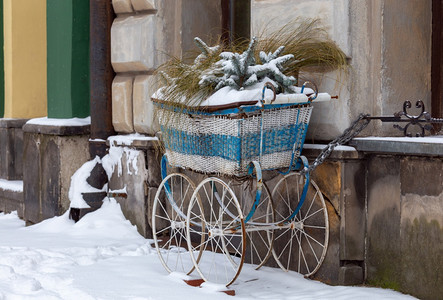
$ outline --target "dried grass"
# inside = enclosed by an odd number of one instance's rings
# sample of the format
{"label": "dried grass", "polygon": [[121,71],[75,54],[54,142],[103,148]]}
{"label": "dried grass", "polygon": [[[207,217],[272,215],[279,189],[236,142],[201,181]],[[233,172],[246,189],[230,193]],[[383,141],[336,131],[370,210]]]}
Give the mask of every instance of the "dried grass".
{"label": "dried grass", "polygon": [[[258,44],[256,48],[256,62],[260,61],[258,57],[260,51],[273,52],[280,46],[285,46],[283,54],[293,54],[295,59],[287,64],[284,75],[298,77],[301,70],[313,70],[317,72],[325,72],[337,69],[343,71],[349,66],[345,53],[330,38],[318,19],[297,19],[276,31],[269,33],[262,31],[258,36]],[[247,48],[249,41],[242,40],[227,46],[220,47],[220,50],[210,55],[199,65],[188,64],[184,62],[189,60],[189,53],[186,59],[173,58],[159,68],[157,74],[165,87],[163,91],[163,100],[167,101],[174,105],[181,106],[191,106],[198,105],[205,99],[214,92],[214,86],[201,87],[199,83],[202,73],[220,59],[219,54],[224,51],[241,53]]]}

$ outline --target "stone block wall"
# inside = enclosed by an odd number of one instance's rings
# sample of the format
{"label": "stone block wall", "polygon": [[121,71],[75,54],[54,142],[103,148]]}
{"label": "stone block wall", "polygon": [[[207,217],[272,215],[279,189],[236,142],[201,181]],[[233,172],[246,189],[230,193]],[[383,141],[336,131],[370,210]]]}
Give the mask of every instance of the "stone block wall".
{"label": "stone block wall", "polygon": [[367,278],[368,283],[409,293],[422,299],[438,299],[443,293],[442,280],[443,262],[443,157],[428,157],[392,155],[390,156],[373,156],[369,159],[368,180]]}
{"label": "stone block wall", "polygon": [[117,17],[114,21],[111,30],[111,60],[114,70],[117,74],[112,85],[112,97],[113,125],[115,130],[120,133],[138,133],[152,135],[158,131],[158,126],[154,117],[154,108],[151,99],[152,94],[158,89],[159,85],[153,74],[161,64],[165,63],[170,57],[179,57],[191,50],[196,50],[193,45],[193,37],[199,36],[206,40],[215,40],[215,37],[221,33],[221,7],[219,1],[192,0],[113,0],[112,4]]}
{"label": "stone block wall", "polygon": [[0,119],[0,139],[2,147],[0,147],[0,178],[8,180],[21,180],[23,175],[22,155],[23,151],[23,135],[22,126],[26,123],[27,119]]}
{"label": "stone block wall", "polygon": [[[331,284],[351,285],[362,284],[364,279],[365,241],[366,220],[365,216],[366,208],[366,164],[364,158],[353,148],[349,147],[342,150],[334,151],[329,159],[317,167],[312,175],[312,180],[316,182],[324,196],[328,207],[330,234],[329,246],[326,258],[319,271],[315,274],[315,278]],[[315,159],[320,152],[318,148],[313,148],[306,144],[303,154],[311,160]]]}
{"label": "stone block wall", "polygon": [[123,213],[128,220],[137,227],[139,233],[148,238],[152,238],[151,225],[150,221],[152,212],[151,207],[158,187],[161,181],[160,168],[160,161],[161,155],[158,150],[158,144],[156,140],[148,140],[135,137],[130,143],[126,142],[122,143],[111,139],[109,152],[111,157],[117,158],[112,160],[115,167],[108,184],[110,190],[116,190],[125,189],[127,194],[127,198],[119,197],[115,198],[121,206]]}
{"label": "stone block wall", "polygon": [[24,185],[24,218],[28,224],[37,223],[45,219],[63,214],[69,207],[70,202],[68,196],[69,189],[71,182],[71,178],[74,173],[85,161],[89,160],[89,126],[55,126],[47,125],[27,124],[23,126],[24,136],[24,142],[23,163],[26,167],[23,177]]}
{"label": "stone block wall", "polygon": [[[22,126],[26,123],[27,119],[0,119],[0,180],[3,180],[0,183],[0,211],[5,212],[17,211],[20,218],[23,217],[24,208],[23,193],[23,139],[23,133]],[[21,185],[21,188],[11,190],[8,184]],[[8,185],[3,187],[2,182]]]}

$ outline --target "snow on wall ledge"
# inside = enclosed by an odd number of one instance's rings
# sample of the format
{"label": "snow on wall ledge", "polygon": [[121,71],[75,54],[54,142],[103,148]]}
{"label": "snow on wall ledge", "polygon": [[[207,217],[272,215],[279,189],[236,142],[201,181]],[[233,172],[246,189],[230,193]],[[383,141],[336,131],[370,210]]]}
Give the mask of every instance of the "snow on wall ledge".
{"label": "snow on wall ledge", "polygon": [[23,192],[23,181],[19,180],[10,180],[0,179],[0,189],[14,192]]}
{"label": "snow on wall ledge", "polygon": [[91,117],[83,118],[59,119],[53,118],[43,117],[41,118],[35,118],[30,120],[25,123],[28,124],[38,125],[49,126],[83,126],[90,125],[91,123]]}

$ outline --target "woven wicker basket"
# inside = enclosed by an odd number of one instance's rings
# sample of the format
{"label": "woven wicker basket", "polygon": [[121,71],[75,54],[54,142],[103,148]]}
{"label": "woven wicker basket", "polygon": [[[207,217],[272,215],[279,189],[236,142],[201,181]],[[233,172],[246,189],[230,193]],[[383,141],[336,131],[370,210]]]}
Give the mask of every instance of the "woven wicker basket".
{"label": "woven wicker basket", "polygon": [[254,160],[259,161],[263,170],[267,170],[288,167],[293,159],[298,157],[302,149],[312,109],[311,103],[292,105],[265,105],[263,109],[255,105],[241,107],[213,112],[207,112],[199,110],[180,109],[166,104],[157,102],[157,113],[168,160],[171,165],[206,173],[214,173],[241,176],[247,173],[249,163]]}

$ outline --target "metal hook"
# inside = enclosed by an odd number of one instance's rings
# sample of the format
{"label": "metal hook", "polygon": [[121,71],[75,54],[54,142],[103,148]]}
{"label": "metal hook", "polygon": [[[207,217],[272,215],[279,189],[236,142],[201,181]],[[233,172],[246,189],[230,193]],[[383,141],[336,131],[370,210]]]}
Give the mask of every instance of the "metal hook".
{"label": "metal hook", "polygon": [[270,103],[272,104],[275,101],[276,97],[276,92],[275,88],[271,82],[266,82],[264,85],[262,92],[262,99],[260,101],[260,107],[264,107],[263,106],[265,102],[264,98],[265,96],[265,92],[266,88],[270,88],[273,92],[273,98]]}
{"label": "metal hook", "polygon": [[308,98],[308,102],[312,102],[314,100],[318,97],[318,88],[316,84],[310,81],[306,81],[302,86],[301,91],[302,94],[304,90],[304,89],[307,84],[309,84],[313,85],[315,94],[315,98],[314,96],[313,98],[311,94]]}

